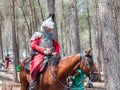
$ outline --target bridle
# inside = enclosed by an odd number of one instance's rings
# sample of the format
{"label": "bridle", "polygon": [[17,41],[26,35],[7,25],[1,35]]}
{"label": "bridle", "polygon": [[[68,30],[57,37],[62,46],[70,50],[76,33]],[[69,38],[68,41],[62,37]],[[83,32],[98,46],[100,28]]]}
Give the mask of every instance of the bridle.
{"label": "bridle", "polygon": [[87,57],[84,55],[80,55],[80,61],[81,59],[80,65],[83,64],[81,68],[82,69],[84,67],[88,69],[89,72],[90,70],[90,62],[87,60],[85,59],[88,58],[89,60],[89,57]]}

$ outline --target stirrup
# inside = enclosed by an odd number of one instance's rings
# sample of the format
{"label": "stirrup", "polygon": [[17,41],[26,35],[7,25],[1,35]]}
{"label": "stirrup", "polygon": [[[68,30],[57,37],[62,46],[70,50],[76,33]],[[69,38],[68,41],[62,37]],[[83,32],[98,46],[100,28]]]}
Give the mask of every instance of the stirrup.
{"label": "stirrup", "polygon": [[34,80],[29,84],[29,90],[35,90],[36,85],[37,87],[37,82],[38,81]]}

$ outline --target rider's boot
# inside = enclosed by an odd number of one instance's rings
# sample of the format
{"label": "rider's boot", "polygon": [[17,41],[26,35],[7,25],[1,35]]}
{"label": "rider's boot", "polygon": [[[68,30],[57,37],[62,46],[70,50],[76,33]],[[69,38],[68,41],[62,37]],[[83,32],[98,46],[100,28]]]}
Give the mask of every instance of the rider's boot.
{"label": "rider's boot", "polygon": [[37,80],[33,79],[30,83],[29,86],[29,90],[35,90],[35,89],[37,85]]}

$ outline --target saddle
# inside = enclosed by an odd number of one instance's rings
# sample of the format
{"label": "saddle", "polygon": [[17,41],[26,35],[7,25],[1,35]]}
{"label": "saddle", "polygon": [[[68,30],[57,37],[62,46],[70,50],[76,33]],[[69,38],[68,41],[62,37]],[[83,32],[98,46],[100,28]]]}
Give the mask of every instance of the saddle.
{"label": "saddle", "polygon": [[24,67],[26,70],[29,70],[29,64],[31,60],[31,58],[27,58],[29,59],[25,62]]}
{"label": "saddle", "polygon": [[[43,64],[42,68],[40,72],[44,72],[45,71],[48,64],[50,62],[52,66],[56,66],[58,63],[60,59],[60,57],[56,58],[55,57],[51,55],[52,56],[47,55],[49,56],[45,56],[42,63],[43,63],[42,66]],[[29,70],[30,60],[31,62],[32,58],[30,58],[25,62],[24,67],[26,70]]]}

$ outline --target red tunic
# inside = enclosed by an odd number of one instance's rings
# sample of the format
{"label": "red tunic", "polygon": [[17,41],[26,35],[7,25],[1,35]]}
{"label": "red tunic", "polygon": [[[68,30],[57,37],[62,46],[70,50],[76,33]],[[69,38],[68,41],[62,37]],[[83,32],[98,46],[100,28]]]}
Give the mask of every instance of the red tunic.
{"label": "red tunic", "polygon": [[9,57],[7,55],[5,58],[5,68],[8,68],[9,66]]}
{"label": "red tunic", "polygon": [[[30,63],[30,73],[31,73],[33,78],[36,78],[36,74],[40,71],[42,66],[42,62],[44,55],[43,50],[44,52],[44,48],[39,46],[39,44],[41,40],[42,39],[38,38],[34,40],[31,42],[31,45],[32,49],[33,49],[39,52],[39,54],[35,56],[34,57],[34,61],[33,59]],[[60,45],[53,39],[52,42],[53,40],[54,53],[55,51],[58,55],[60,49]],[[33,72],[34,72],[34,73],[33,74]]]}

